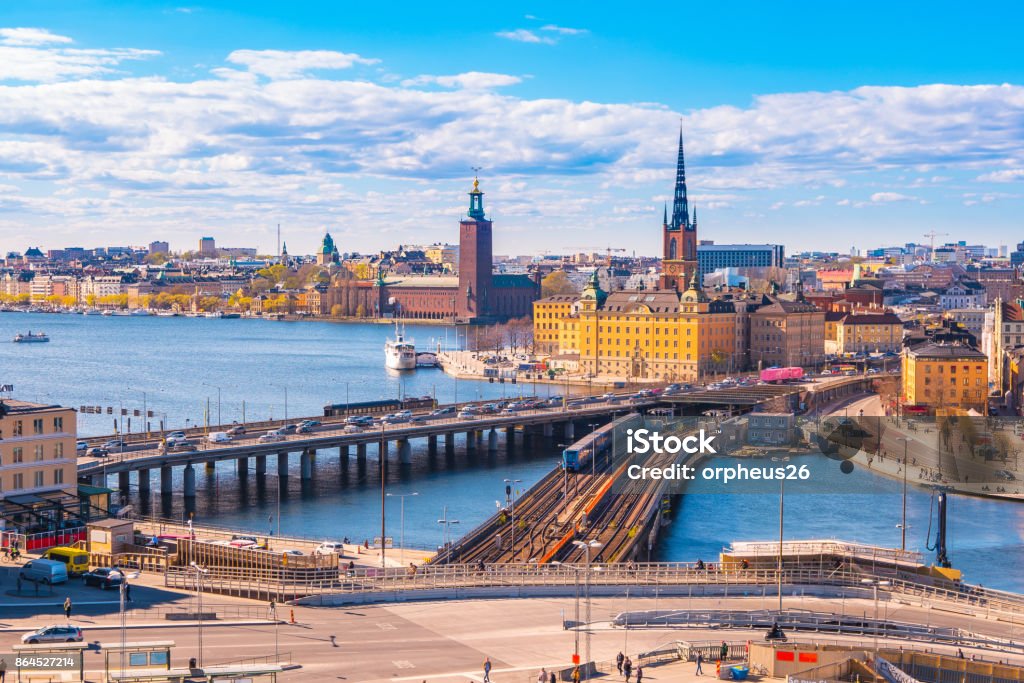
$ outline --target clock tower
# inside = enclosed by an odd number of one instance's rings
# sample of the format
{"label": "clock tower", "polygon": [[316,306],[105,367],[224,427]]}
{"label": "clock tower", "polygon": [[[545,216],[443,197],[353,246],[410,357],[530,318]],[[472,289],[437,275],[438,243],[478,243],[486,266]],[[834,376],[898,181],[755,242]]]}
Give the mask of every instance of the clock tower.
{"label": "clock tower", "polygon": [[670,222],[666,205],[663,222],[663,247],[662,274],[660,280],[660,288],[686,291],[697,268],[697,230],[695,210],[691,221],[687,195],[683,137],[680,129],[672,216]]}

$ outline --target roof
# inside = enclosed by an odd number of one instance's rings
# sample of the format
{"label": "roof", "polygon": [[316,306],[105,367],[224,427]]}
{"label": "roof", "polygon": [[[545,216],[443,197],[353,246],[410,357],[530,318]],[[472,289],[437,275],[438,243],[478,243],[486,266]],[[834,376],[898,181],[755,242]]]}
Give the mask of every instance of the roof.
{"label": "roof", "polygon": [[0,399],[0,403],[6,408],[8,414],[21,413],[28,413],[46,411],[71,409],[55,404],[43,404],[11,399]]}
{"label": "roof", "polygon": [[387,282],[385,286],[388,288],[445,288],[457,289],[459,285],[459,278],[456,276],[413,276],[392,282]]}
{"label": "roof", "polygon": [[902,325],[901,319],[896,315],[892,313],[885,313],[881,314],[847,314],[842,321],[844,325]]}
{"label": "roof", "polygon": [[604,312],[647,312],[637,310],[645,307],[653,313],[678,313],[680,309],[680,302],[678,293],[674,290],[625,290],[610,293],[600,310]]}
{"label": "roof", "polygon": [[1002,304],[1002,318],[1004,322],[1024,322],[1024,310],[1021,306],[1014,302],[1003,301]]}
{"label": "roof", "polygon": [[522,274],[496,274],[492,276],[492,288],[534,288],[538,285],[530,276]]}
{"label": "roof", "polygon": [[972,347],[961,344],[951,344],[927,343],[912,347],[908,350],[908,354],[915,357],[922,357],[942,359],[987,360],[987,356],[983,353]]}
{"label": "roof", "polygon": [[561,294],[557,295],[552,295],[535,301],[534,303],[572,303],[580,299],[580,295],[576,294]]}
{"label": "roof", "polygon": [[790,301],[777,298],[765,297],[766,303],[762,306],[754,313],[755,315],[765,313],[769,314],[774,313],[796,314],[801,313],[823,313],[820,309],[813,305],[805,301]]}

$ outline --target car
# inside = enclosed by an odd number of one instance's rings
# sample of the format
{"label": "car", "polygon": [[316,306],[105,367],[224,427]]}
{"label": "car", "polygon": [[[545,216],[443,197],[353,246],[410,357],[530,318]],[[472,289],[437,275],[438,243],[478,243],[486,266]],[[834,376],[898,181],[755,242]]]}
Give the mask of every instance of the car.
{"label": "car", "polygon": [[313,431],[311,426],[304,424],[299,424],[295,429],[295,433],[310,433]]}
{"label": "car", "polygon": [[344,426],[343,432],[347,434],[354,434],[363,432],[363,427],[357,424],[348,424]]}
{"label": "car", "polygon": [[476,420],[477,416],[475,412],[463,410],[458,415],[459,418],[465,420]]}
{"label": "car", "polygon": [[302,422],[301,424],[311,427],[315,427],[321,425],[321,422],[317,420],[307,419]]}
{"label": "car", "polygon": [[123,583],[124,579],[122,572],[115,568],[107,568],[103,567],[92,570],[81,575],[86,586],[96,586],[104,590],[113,587],[118,587]]}
{"label": "car", "polygon": [[244,435],[246,433],[246,429],[241,425],[236,425],[227,430],[227,434],[234,436],[240,435]]}
{"label": "car", "polygon": [[394,414],[402,417],[411,418],[413,414],[411,410],[401,410]]}
{"label": "car", "polygon": [[416,415],[411,418],[411,423],[421,424],[429,422],[433,417],[429,415]]}
{"label": "car", "polygon": [[263,443],[270,443],[284,441],[285,437],[276,430],[272,430],[265,433],[258,438],[258,442]]}
{"label": "car", "polygon": [[398,424],[402,423],[409,422],[410,418],[407,416],[397,413],[385,416],[381,421],[387,424]]}
{"label": "car", "polygon": [[608,401],[612,400],[616,398],[616,394],[610,392],[601,395],[599,400]]}
{"label": "car", "polygon": [[363,416],[359,415],[350,415],[344,419],[344,424],[359,424]]}
{"label": "car", "polygon": [[306,554],[302,551],[297,549],[285,549],[277,551],[281,554],[293,556],[303,556]]}
{"label": "car", "polygon": [[447,407],[438,408],[430,412],[430,416],[437,417],[455,414],[455,408],[452,406],[445,406]]}
{"label": "car", "polygon": [[314,555],[328,555],[333,553],[341,556],[344,552],[344,547],[342,542],[335,542],[327,541],[320,544],[314,551]]}
{"label": "car", "polygon": [[122,450],[126,444],[123,440],[115,439],[107,442],[103,444],[103,448],[110,450]]}
{"label": "car", "polygon": [[88,450],[89,446],[86,441],[76,441],[76,451],[80,452]]}
{"label": "car", "polygon": [[286,425],[281,427],[277,430],[281,435],[293,433],[297,430],[297,425]]}
{"label": "car", "polygon": [[186,435],[184,431],[173,431],[167,434],[166,438],[169,440],[174,438],[181,439],[185,439]]}
{"label": "car", "polygon": [[21,642],[25,644],[34,644],[52,642],[81,642],[83,638],[82,628],[71,625],[53,625],[44,627],[22,636]]}
{"label": "car", "polygon": [[106,457],[109,455],[109,451],[105,448],[101,447],[92,447],[87,450],[85,454],[88,457]]}
{"label": "car", "polygon": [[230,443],[234,439],[226,432],[212,432],[207,435],[206,441],[209,443],[214,444]]}

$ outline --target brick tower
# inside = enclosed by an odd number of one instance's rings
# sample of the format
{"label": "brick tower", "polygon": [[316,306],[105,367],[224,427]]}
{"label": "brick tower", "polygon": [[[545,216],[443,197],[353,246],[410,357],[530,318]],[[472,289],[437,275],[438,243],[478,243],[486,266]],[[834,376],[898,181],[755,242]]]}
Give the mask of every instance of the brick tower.
{"label": "brick tower", "polygon": [[459,285],[456,307],[459,317],[470,321],[491,317],[489,298],[492,287],[492,222],[486,219],[482,202],[483,192],[479,190],[479,180],[474,177],[473,190],[469,192],[470,204],[467,218],[460,221]]}
{"label": "brick tower", "polygon": [[689,211],[686,182],[683,137],[680,129],[672,218],[669,222],[666,206],[663,224],[663,258],[660,288],[686,291],[697,267],[697,237],[696,210],[691,222]]}

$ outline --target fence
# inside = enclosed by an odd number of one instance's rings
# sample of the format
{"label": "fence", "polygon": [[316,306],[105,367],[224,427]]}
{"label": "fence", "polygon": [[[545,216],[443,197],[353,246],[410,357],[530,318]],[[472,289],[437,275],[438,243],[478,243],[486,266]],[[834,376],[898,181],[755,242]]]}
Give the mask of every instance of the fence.
{"label": "fence", "polygon": [[23,534],[7,531],[0,532],[0,547],[13,548],[15,543],[24,552],[36,552],[59,546],[72,545],[86,539],[86,527],[72,527],[70,528],[31,534]]}

